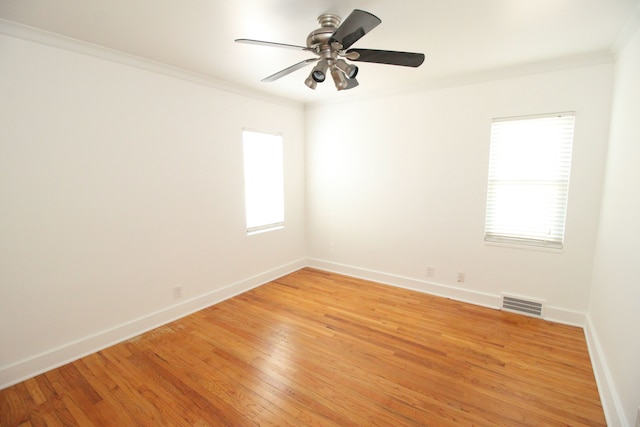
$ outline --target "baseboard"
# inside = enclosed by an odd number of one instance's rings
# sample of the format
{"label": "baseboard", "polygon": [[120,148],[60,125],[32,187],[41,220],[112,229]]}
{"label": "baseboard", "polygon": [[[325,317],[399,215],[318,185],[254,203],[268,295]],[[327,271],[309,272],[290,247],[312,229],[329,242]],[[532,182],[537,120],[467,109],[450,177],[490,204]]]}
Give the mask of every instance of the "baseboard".
{"label": "baseboard", "polygon": [[[449,285],[412,278],[346,265],[318,259],[310,258],[308,262],[308,266],[331,272],[343,274],[353,277],[360,278],[377,282],[426,293],[476,305],[497,309],[501,308],[501,295],[476,291]],[[562,308],[546,306],[544,319],[553,322],[575,326],[584,327],[585,321],[585,313],[578,312]]]}
{"label": "baseboard", "polygon": [[0,369],[0,389],[2,389],[73,361],[163,325],[230,298],[297,270],[306,266],[306,259],[300,259],[248,278],[213,291],[146,315],[117,326],[69,343],[41,354],[5,367]]}
{"label": "baseboard", "polygon": [[632,424],[626,418],[623,407],[612,381],[612,377],[605,358],[604,353],[596,332],[589,315],[587,315],[584,329],[587,343],[597,385],[606,420],[608,426],[631,426]]}
{"label": "baseboard", "polygon": [[[0,369],[0,389],[2,389],[123,341],[220,302],[307,266],[327,271],[417,291],[499,310],[501,302],[500,296],[422,280],[311,258],[297,260],[189,300],[153,313],[146,315],[110,329],[94,334]],[[585,326],[585,314],[554,307],[546,307],[546,320],[579,326]],[[595,372],[604,372],[596,367],[595,360],[604,360],[592,348],[600,348],[592,343],[597,341],[586,332],[593,328],[585,328]],[[609,378],[607,370],[600,378]],[[603,408],[605,400],[603,395]]]}
{"label": "baseboard", "polygon": [[[501,296],[469,290],[447,285],[429,282],[357,267],[316,259],[311,258],[307,261],[309,267],[408,289],[495,309],[499,309],[501,304]],[[596,334],[588,314],[558,307],[549,306],[545,307],[545,320],[580,327],[584,329],[590,356],[603,408],[608,426],[630,426],[625,417],[621,404],[611,380],[611,376]]]}
{"label": "baseboard", "polygon": [[584,328],[586,320],[586,313],[547,305],[545,308],[544,319],[556,323],[560,323],[572,326],[576,326]]}
{"label": "baseboard", "polygon": [[310,258],[308,261],[308,266],[322,270],[332,272],[394,286],[452,299],[459,301],[496,309],[500,308],[501,300],[500,296],[487,293],[479,292],[453,286],[406,277],[382,272],[318,259]]}

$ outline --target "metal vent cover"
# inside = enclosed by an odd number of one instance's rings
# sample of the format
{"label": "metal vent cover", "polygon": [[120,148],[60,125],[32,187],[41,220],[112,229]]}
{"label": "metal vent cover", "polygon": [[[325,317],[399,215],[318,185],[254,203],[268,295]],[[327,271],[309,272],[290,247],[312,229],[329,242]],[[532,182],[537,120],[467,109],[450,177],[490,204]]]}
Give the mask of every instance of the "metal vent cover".
{"label": "metal vent cover", "polygon": [[502,297],[502,310],[508,311],[527,315],[542,318],[544,309],[544,301],[503,294]]}

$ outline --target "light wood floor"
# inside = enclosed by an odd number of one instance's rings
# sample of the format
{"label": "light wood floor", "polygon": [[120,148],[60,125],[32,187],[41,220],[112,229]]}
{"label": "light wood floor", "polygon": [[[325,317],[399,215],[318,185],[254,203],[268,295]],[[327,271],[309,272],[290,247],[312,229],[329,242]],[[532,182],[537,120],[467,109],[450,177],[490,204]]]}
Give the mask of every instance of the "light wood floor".
{"label": "light wood floor", "polygon": [[270,426],[506,426],[605,425],[604,419],[582,329],[571,327],[309,269],[304,269],[170,324],[4,390],[0,391],[0,425],[98,426]]}

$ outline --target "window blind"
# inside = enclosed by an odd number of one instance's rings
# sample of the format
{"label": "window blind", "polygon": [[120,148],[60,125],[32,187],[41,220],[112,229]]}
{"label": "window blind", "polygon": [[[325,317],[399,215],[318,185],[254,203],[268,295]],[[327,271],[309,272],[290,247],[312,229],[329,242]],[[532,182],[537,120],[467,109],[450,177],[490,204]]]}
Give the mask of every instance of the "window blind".
{"label": "window blind", "polygon": [[544,115],[496,119],[492,119],[487,203],[486,207],[485,240],[489,241],[559,248],[563,246],[574,130],[575,113],[567,112]]}

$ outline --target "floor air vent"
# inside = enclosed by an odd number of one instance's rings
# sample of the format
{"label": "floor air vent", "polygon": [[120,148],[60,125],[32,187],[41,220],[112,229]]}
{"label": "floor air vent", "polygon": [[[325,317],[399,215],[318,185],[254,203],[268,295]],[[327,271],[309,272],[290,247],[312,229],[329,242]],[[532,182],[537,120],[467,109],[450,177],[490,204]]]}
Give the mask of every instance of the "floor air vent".
{"label": "floor air vent", "polygon": [[543,314],[544,302],[512,296],[502,294],[502,310],[543,318]]}

